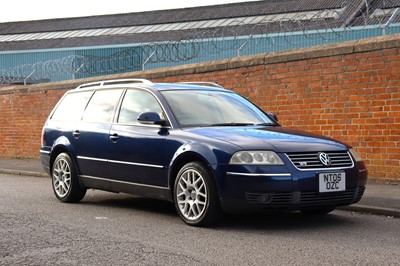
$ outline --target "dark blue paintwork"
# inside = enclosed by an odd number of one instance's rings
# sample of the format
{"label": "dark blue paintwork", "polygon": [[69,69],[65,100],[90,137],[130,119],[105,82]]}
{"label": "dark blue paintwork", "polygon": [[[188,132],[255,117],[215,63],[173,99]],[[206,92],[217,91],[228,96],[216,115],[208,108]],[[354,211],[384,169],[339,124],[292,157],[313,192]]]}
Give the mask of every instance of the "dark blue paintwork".
{"label": "dark blue paintwork", "polygon": [[[363,162],[352,159],[354,166],[350,168],[334,169],[298,170],[284,154],[296,152],[309,152],[348,151],[350,146],[329,138],[302,131],[285,128],[274,122],[271,126],[225,126],[180,128],[177,120],[160,91],[175,90],[202,90],[232,92],[216,88],[190,85],[162,84],[147,85],[133,84],[132,88],[137,88],[151,92],[159,101],[168,119],[168,125],[123,125],[116,123],[92,123],[53,121],[50,116],[44,127],[44,134],[40,155],[43,167],[49,174],[55,157],[61,152],[67,152],[74,162],[83,185],[113,191],[127,192],[171,200],[173,183],[177,173],[184,163],[195,160],[204,162],[214,177],[222,208],[227,211],[234,211],[238,209],[252,207],[261,209],[270,208],[300,209],[306,207],[318,207],[344,205],[356,202],[361,196],[357,195],[345,201],[327,200],[303,206],[298,196],[304,192],[318,192],[318,174],[325,172],[346,172],[346,190],[355,189],[356,193],[366,185],[367,172]],[[263,150],[276,152],[285,165],[264,165],[230,165],[229,161],[234,153],[243,150]],[[286,192],[292,195],[288,204],[279,205],[257,204],[246,199],[246,193],[272,194]]]}

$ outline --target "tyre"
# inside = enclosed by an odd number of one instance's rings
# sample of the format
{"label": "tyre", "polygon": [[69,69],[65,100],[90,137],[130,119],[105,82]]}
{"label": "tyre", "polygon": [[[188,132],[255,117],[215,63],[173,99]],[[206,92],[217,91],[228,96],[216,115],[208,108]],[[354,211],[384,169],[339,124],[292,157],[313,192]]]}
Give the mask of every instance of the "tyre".
{"label": "tyre", "polygon": [[54,193],[58,200],[69,203],[78,202],[85,196],[86,192],[86,188],[82,188],[79,183],[76,170],[74,165],[69,155],[65,153],[60,153],[56,158],[52,167],[52,185]]}
{"label": "tyre", "polygon": [[207,169],[201,162],[192,162],[183,166],[179,172],[175,181],[174,190],[174,199],[175,207],[182,220],[189,225],[196,226],[210,226],[215,224],[222,218],[222,214],[220,206],[217,192],[214,181]]}

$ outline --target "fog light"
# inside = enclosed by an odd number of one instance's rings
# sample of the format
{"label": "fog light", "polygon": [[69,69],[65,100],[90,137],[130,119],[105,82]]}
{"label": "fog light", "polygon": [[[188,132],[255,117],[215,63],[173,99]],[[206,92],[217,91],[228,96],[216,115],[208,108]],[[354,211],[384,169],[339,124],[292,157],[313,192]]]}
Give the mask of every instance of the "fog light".
{"label": "fog light", "polygon": [[272,200],[272,195],[268,194],[263,194],[258,197],[258,202],[263,204],[267,204],[271,202]]}

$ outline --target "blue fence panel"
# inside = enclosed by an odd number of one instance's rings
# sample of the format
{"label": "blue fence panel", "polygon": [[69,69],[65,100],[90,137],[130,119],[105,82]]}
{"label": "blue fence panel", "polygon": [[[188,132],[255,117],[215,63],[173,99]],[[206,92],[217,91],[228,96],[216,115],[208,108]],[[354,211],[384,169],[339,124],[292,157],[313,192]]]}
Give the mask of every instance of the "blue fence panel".
{"label": "blue fence panel", "polygon": [[149,44],[115,45],[79,48],[68,48],[53,50],[12,51],[0,52],[0,83],[15,81],[21,82],[28,79],[34,82],[62,81],[70,79],[91,77],[117,73],[131,72],[146,69],[153,69],[230,58],[239,56],[287,50],[324,44],[355,40],[387,34],[393,34],[400,33],[400,23],[383,26],[384,25],[322,30],[255,35],[251,36],[240,36],[224,38],[218,38],[195,40],[186,40],[178,42],[162,42]]}

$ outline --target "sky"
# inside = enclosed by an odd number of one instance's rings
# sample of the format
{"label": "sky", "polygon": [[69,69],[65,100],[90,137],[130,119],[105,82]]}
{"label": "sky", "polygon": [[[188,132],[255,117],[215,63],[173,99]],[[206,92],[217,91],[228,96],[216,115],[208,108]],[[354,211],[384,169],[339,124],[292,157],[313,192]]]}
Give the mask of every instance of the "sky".
{"label": "sky", "polygon": [[50,0],[3,0],[1,5],[0,22],[23,21],[48,19],[57,18],[76,17],[111,14],[138,12],[144,11],[170,9],[220,4],[253,1],[255,0],[139,0],[64,0],[60,1]]}

